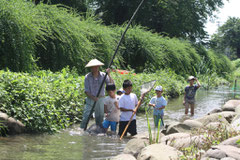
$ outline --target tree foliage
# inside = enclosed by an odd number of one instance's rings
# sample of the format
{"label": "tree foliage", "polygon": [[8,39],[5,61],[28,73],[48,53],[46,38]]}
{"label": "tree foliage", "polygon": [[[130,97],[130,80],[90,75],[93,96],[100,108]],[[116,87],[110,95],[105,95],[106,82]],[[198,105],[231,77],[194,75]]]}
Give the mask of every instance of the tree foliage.
{"label": "tree foliage", "polygon": [[[135,19],[135,23],[140,24],[156,31],[157,32],[165,33],[171,37],[181,37],[188,38],[194,40],[197,38],[203,39],[207,34],[204,30],[204,24],[206,23],[208,16],[212,16],[214,11],[216,11],[219,7],[223,6],[223,0],[147,0],[143,5],[139,11]],[[113,24],[122,24],[129,20],[134,11],[139,4],[140,0],[117,0],[92,0],[92,3],[97,6],[96,13],[100,15],[104,22],[104,23],[108,25]]]}
{"label": "tree foliage", "polygon": [[57,4],[61,4],[72,8],[79,12],[84,13],[87,11],[87,1],[85,0],[29,0],[32,1],[36,4],[39,4],[41,2],[43,3],[52,5]]}
{"label": "tree foliage", "polygon": [[211,42],[211,47],[215,49],[216,51],[220,53],[225,53],[228,57],[232,58],[230,59],[240,58],[240,18],[232,17],[230,17],[226,22],[226,23],[219,27],[217,33],[213,35]]}

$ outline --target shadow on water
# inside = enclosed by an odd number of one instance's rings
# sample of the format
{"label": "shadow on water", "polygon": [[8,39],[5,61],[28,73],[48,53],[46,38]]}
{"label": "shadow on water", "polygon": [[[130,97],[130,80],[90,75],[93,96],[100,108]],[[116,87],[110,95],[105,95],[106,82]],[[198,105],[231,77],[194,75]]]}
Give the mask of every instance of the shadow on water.
{"label": "shadow on water", "polygon": [[[33,135],[25,134],[17,136],[3,137],[0,138],[0,160],[25,160],[32,159],[30,160],[41,159],[47,160],[54,159],[67,160],[90,159],[97,160],[102,159],[106,159],[116,155],[122,152],[128,140],[126,139],[121,142],[117,136],[91,136],[85,133],[79,129],[79,125],[75,125],[71,127],[53,135],[44,134],[38,135]],[[200,90],[197,92],[196,99],[195,116],[191,118],[197,118],[202,116],[206,114],[212,110],[220,107],[228,100],[232,98],[237,94],[240,95],[240,91],[234,92],[228,88],[225,87],[214,90],[206,91]],[[165,122],[172,121],[181,121],[184,117],[184,107],[182,104],[183,96],[174,99],[170,99],[167,106],[165,110],[165,116],[164,118]],[[144,114],[139,114],[137,117],[137,129],[139,133],[147,131],[146,118]],[[151,124],[153,122],[152,117],[150,117]]]}

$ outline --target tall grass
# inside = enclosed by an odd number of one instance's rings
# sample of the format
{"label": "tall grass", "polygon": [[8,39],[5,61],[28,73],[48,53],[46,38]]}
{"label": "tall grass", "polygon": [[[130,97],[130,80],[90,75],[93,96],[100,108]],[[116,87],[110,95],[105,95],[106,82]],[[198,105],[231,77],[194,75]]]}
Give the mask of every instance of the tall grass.
{"label": "tall grass", "polygon": [[156,133],[156,128],[154,123],[154,136],[152,135],[152,131],[151,127],[148,113],[147,108],[145,108],[145,114],[147,119],[147,123],[149,138],[149,144],[159,143],[157,142],[159,142],[160,134],[161,123],[161,119],[159,119],[157,130],[157,136]]}
{"label": "tall grass", "polygon": [[115,33],[106,27],[99,24],[99,22],[93,20],[92,18],[84,19],[78,15],[73,11],[57,5],[51,5],[42,4],[34,5],[33,3],[20,0],[10,0],[12,1],[2,0],[0,3],[1,12],[0,13],[0,24],[1,30],[0,39],[2,43],[0,45],[0,56],[3,61],[0,67],[3,68],[7,67],[14,71],[33,71],[37,66],[41,69],[50,69],[53,71],[58,71],[67,66],[67,65],[71,67],[75,66],[79,72],[84,72],[84,68],[86,61],[98,56],[100,60],[108,62],[113,52],[114,45],[113,34]]}
{"label": "tall grass", "polygon": [[[21,71],[30,72],[39,69],[49,69],[52,71],[59,71],[66,66],[77,68],[78,73],[87,73],[84,67],[89,60],[93,58],[97,58],[102,61],[107,65],[113,53],[121,34],[125,28],[125,25],[121,26],[113,26],[107,27],[101,24],[99,20],[87,13],[85,17],[79,15],[71,8],[60,5],[49,5],[41,3],[37,5],[31,2],[23,0],[0,0],[0,27],[1,31],[0,36],[0,58],[1,60],[0,69],[8,68],[13,71]],[[231,71],[231,63],[224,55],[218,55],[211,51],[202,50],[192,46],[190,42],[173,38],[163,37],[160,35],[140,26],[132,26],[127,33],[125,38],[120,48],[119,53],[113,64],[117,67],[134,69],[137,72],[155,72],[156,70],[169,69],[185,77],[195,74],[203,58],[208,62],[207,68],[221,76],[223,73]],[[201,69],[201,74],[205,71]]]}

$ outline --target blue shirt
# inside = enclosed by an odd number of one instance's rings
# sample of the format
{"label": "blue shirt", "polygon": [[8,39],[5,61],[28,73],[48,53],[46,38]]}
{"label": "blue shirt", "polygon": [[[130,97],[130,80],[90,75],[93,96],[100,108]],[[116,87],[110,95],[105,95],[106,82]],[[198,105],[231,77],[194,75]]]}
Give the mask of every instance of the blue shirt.
{"label": "blue shirt", "polygon": [[[85,92],[87,92],[96,97],[97,95],[97,93],[104,78],[105,74],[104,72],[99,72],[99,74],[97,78],[94,78],[92,72],[88,73],[85,77],[84,85],[85,89]],[[99,96],[105,96],[105,87],[104,84],[100,92]],[[110,81],[109,75],[108,77],[107,75],[105,82],[105,83],[109,83]]]}
{"label": "blue shirt", "polygon": [[192,86],[189,86],[185,87],[186,99],[190,100],[194,100],[195,98],[196,92],[198,88],[198,86],[196,85]]}
{"label": "blue shirt", "polygon": [[160,115],[158,114],[163,115],[164,113],[164,109],[159,110],[159,108],[163,108],[162,107],[167,105],[167,102],[163,96],[159,97],[156,96],[152,98],[151,99],[149,103],[151,104],[155,104],[156,106],[155,105],[153,114],[156,115]]}

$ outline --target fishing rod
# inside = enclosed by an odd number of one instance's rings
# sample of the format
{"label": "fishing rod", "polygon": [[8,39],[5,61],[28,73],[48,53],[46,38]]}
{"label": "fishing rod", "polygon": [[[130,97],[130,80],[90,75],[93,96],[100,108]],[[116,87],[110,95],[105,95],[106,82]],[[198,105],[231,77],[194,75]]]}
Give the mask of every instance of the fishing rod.
{"label": "fishing rod", "polygon": [[[120,40],[119,41],[114,53],[110,62],[108,66],[109,69],[113,63],[113,61],[119,49],[121,43],[127,31],[130,26],[130,25],[138,11],[142,5],[145,0],[142,0],[133,14],[129,22],[128,23],[126,28],[122,35]],[[90,113],[88,117],[87,122],[84,128],[85,131],[87,128],[87,126],[89,122],[90,118],[93,113],[96,103],[96,101],[95,101],[91,109]],[[99,95],[101,91],[102,88],[107,76],[107,72],[106,72],[103,80],[101,84],[96,97],[99,97]]]}

